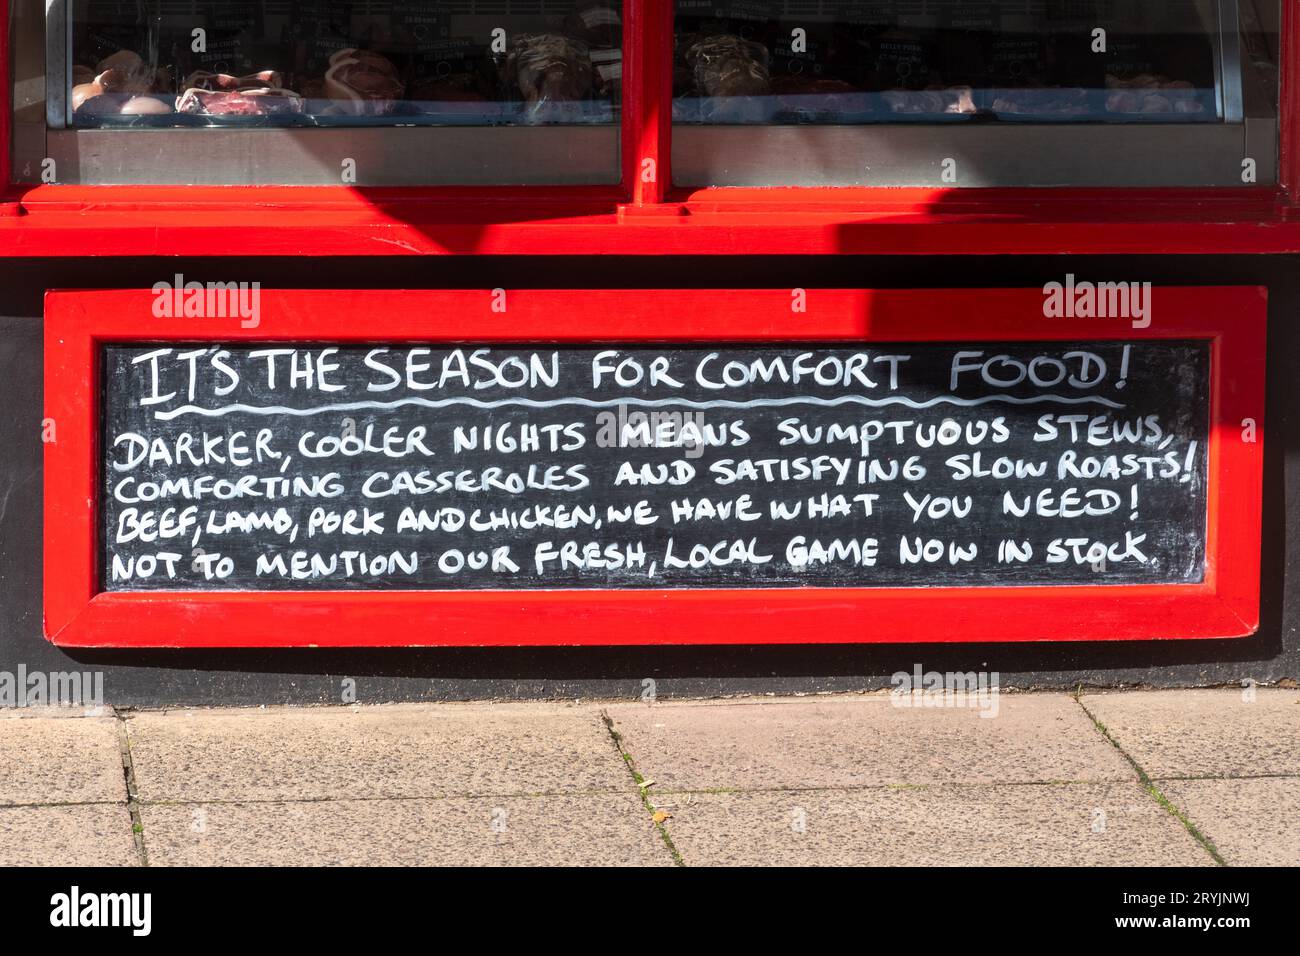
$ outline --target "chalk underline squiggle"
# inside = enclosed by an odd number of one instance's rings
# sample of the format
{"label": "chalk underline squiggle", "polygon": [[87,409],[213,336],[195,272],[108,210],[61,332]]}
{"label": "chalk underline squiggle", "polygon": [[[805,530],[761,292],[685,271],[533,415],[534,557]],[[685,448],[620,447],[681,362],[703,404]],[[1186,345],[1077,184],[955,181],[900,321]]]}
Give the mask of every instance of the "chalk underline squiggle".
{"label": "chalk underline squiggle", "polygon": [[899,405],[915,409],[923,409],[946,403],[963,407],[974,407],[997,402],[1016,405],[1026,405],[1042,403],[1079,404],[1093,403],[1120,410],[1124,405],[1100,396],[1071,397],[1048,395],[1025,397],[994,395],[971,399],[943,396],[919,402],[904,396],[892,396],[880,399],[850,395],[830,399],[811,396],[773,399],[738,400],[722,399],[700,401],[676,398],[656,399],[624,398],[598,400],[575,397],[540,400],[521,398],[509,398],[487,401],[465,397],[430,399],[416,396],[387,402],[367,401],[331,404],[299,409],[282,406],[257,406],[238,403],[215,408],[187,405],[154,413],[157,420],[169,421],[184,415],[216,417],[238,412],[257,415],[277,415],[303,417],[331,412],[382,411],[413,405],[432,409],[461,405],[488,410],[501,407],[516,406],[542,409],[570,405],[598,408],[608,408],[623,405],[642,407],[678,406],[695,409],[780,407],[802,404],[830,407],[849,405],[876,407]]}

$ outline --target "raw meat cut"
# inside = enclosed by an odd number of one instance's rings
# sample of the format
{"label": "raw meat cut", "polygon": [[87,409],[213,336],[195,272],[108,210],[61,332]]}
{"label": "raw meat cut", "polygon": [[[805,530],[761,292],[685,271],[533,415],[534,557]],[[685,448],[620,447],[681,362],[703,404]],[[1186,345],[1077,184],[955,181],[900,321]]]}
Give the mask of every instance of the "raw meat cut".
{"label": "raw meat cut", "polygon": [[265,70],[245,76],[236,76],[220,73],[214,73],[200,70],[188,75],[183,86],[187,89],[197,89],[213,91],[230,91],[269,88],[279,88],[283,86],[282,76],[279,72],[272,70]]}
{"label": "raw meat cut", "polygon": [[767,49],[760,44],[737,36],[724,34],[709,36],[697,41],[687,49],[685,56],[698,95],[709,97],[762,96],[769,92],[770,80]]}
{"label": "raw meat cut", "polygon": [[1167,77],[1150,74],[1140,74],[1129,79],[1125,79],[1111,75],[1106,76],[1107,97],[1106,108],[1108,112],[1146,114],[1198,114],[1204,112],[1204,107],[1197,95],[1196,87],[1188,81],[1172,81]]}
{"label": "raw meat cut", "polygon": [[999,91],[992,105],[993,111],[997,113],[1044,116],[1072,116],[1085,114],[1090,111],[1087,91],[1079,88],[1036,88]]}
{"label": "raw meat cut", "polygon": [[343,49],[330,56],[330,66],[324,77],[325,92],[330,99],[335,100],[344,112],[360,116],[384,115],[392,112],[396,103],[403,97],[404,87],[392,62],[382,55],[367,50]]}
{"label": "raw meat cut", "polygon": [[276,88],[266,88],[231,91],[212,91],[190,88],[176,100],[177,112],[216,116],[252,116],[302,113],[303,109],[303,99],[292,91]]}
{"label": "raw meat cut", "polygon": [[576,105],[590,94],[593,80],[590,51],[585,43],[560,34],[523,34],[515,38],[508,53],[504,69],[504,79],[507,89],[521,95],[525,104],[524,119],[530,122],[563,121],[576,116]]}
{"label": "raw meat cut", "polygon": [[900,90],[885,91],[880,95],[892,112],[902,114],[971,114],[976,112],[972,88],[963,86],[929,89],[916,91]]}

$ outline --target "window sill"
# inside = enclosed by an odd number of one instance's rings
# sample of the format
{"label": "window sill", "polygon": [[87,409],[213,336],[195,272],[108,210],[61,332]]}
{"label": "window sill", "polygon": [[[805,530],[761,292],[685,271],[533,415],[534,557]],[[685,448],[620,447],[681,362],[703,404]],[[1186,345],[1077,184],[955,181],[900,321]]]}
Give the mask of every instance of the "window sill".
{"label": "window sill", "polygon": [[1285,204],[1276,190],[958,190],[712,189],[673,192],[669,204],[626,206],[616,190],[578,187],[556,189],[358,190],[335,187],[104,187],[39,186],[0,201],[0,255],[14,257],[141,256],[596,255],[1013,255],[1036,254],[1300,254],[1300,208]]}

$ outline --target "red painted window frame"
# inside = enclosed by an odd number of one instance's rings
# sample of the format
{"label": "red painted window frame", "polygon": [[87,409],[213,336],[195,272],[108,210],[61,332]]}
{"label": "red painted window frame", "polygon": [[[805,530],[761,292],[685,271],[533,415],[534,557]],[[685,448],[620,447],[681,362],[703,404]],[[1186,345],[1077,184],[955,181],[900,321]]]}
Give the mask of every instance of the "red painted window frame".
{"label": "red painted window frame", "polygon": [[[877,642],[1000,642],[1238,637],[1253,633],[1259,622],[1266,290],[1258,287],[1156,288],[1154,321],[1144,330],[1118,320],[1044,320],[1042,290],[808,290],[807,313],[792,314],[789,290],[510,291],[506,314],[492,312],[490,291],[262,290],[260,326],[243,330],[236,320],[160,320],[152,317],[150,290],[50,292],[45,300],[45,411],[57,438],[44,447],[44,629],[51,642],[76,647],[230,647],[872,643]],[[1206,579],[1197,585],[939,588],[350,592],[96,592],[100,344],[137,341],[464,341],[478,342],[821,342],[1203,338],[1212,342]],[[1256,442],[1242,441],[1245,418],[1256,421]]]}
{"label": "red painted window frame", "polygon": [[[625,0],[622,185],[583,187],[440,187],[418,188],[281,187],[13,186],[9,184],[8,0],[0,4],[0,256],[219,255],[235,241],[268,255],[566,255],[1055,254],[1300,253],[1300,0],[1284,0],[1279,184],[1237,189],[910,189],[864,188],[680,189],[671,186],[671,87],[672,3],[667,0]],[[653,163],[654,178],[642,176],[647,160]]]}

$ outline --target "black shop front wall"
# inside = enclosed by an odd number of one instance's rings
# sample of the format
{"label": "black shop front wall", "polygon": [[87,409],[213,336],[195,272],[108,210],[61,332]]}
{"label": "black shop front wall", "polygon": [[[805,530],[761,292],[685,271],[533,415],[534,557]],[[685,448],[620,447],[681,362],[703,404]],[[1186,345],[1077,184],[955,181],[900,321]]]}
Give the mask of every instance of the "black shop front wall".
{"label": "black shop front wall", "polygon": [[[1084,685],[1191,686],[1300,679],[1300,605],[1286,582],[1300,562],[1287,534],[1300,492],[1295,408],[1300,388],[1282,357],[1300,353],[1300,332],[1292,321],[1300,304],[1300,262],[1291,257],[1142,258],[1136,257],[932,258],[762,258],[709,260],[707,272],[695,260],[618,258],[609,260],[493,259],[337,259],[328,263],[275,259],[143,259],[116,261],[0,260],[0,387],[8,413],[0,421],[5,456],[0,457],[0,672],[102,671],[106,703],[119,706],[339,703],[344,679],[353,679],[360,702],[486,698],[640,697],[647,677],[661,696],[848,691],[888,687],[892,673],[914,669],[998,671],[1002,687],[1067,688]],[[1023,645],[909,645],[765,647],[535,648],[320,651],[61,651],[41,635],[41,300],[47,288],[144,288],[178,271],[189,279],[260,281],[264,288],[584,288],[798,287],[811,288],[1039,287],[1073,273],[1081,280],[1140,281],[1163,285],[1265,285],[1270,291],[1261,628],[1255,636],[1239,640]]]}

